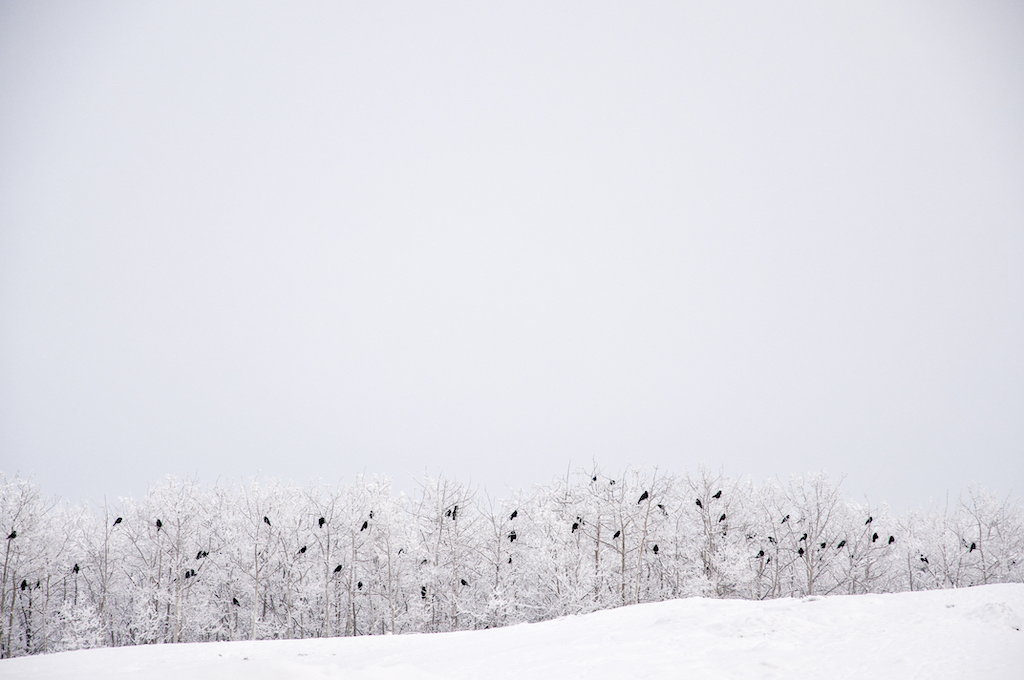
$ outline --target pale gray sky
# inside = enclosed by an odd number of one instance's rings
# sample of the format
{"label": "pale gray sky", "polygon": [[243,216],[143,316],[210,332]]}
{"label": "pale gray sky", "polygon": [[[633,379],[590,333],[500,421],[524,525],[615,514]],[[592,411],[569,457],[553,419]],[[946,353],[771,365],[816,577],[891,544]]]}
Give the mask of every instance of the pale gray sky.
{"label": "pale gray sky", "polygon": [[0,3],[0,470],[24,475],[71,500],[140,493],[167,472],[208,481],[256,473],[302,482],[379,472],[405,481],[426,467],[494,490],[539,482],[595,459],[612,471],[631,463],[680,472],[704,462],[731,475],[773,476],[827,469],[854,497],[904,507],[978,481],[1002,493],[1024,493],[1024,5],[1018,2],[828,3],[76,3]]}

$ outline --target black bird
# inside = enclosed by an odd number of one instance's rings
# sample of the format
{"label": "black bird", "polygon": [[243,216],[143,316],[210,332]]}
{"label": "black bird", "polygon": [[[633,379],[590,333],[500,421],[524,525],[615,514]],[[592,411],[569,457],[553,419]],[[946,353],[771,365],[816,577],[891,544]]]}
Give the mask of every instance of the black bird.
{"label": "black bird", "polygon": [[26,590],[27,586],[28,588],[27,580],[23,580],[20,587],[22,591]]}
{"label": "black bird", "polygon": [[158,533],[162,528],[162,522],[159,518],[156,521],[156,526]]}
{"label": "black bird", "polygon": [[75,563],[72,570],[75,574],[79,573],[80,569],[79,565],[76,563]]}
{"label": "black bird", "polygon": [[804,552],[803,546],[798,549],[798,554],[799,556],[803,556]]}
{"label": "black bird", "polygon": [[820,548],[823,549],[825,548],[827,544],[826,542],[822,542],[820,545]]}
{"label": "black bird", "polygon": [[575,521],[572,525],[571,529],[571,533],[574,533],[579,527],[579,523]]}
{"label": "black bird", "polygon": [[973,541],[970,545],[969,553],[976,549],[976,545]]}
{"label": "black bird", "polygon": [[872,543],[878,541],[876,540],[880,537],[879,536],[876,531],[875,533],[874,532],[871,539]]}
{"label": "black bird", "polygon": [[770,543],[774,544],[775,542],[775,541],[774,537],[770,536],[768,536],[768,539]]}
{"label": "black bird", "polygon": [[613,479],[609,481],[610,486],[611,485],[614,485],[616,483],[614,479]]}
{"label": "black bird", "polygon": [[662,512],[667,512],[664,505],[659,503],[657,506]]}
{"label": "black bird", "polygon": [[805,532],[801,537],[798,542],[806,540],[808,534]]}
{"label": "black bird", "polygon": [[360,529],[360,531],[362,531],[368,528],[368,521],[365,521],[365,519]]}
{"label": "black bird", "polygon": [[869,525],[873,521],[873,517],[869,516],[870,517],[866,520],[865,525]]}
{"label": "black bird", "polygon": [[658,554],[659,550],[659,547],[656,543],[651,550],[655,553],[653,554]]}
{"label": "black bird", "polygon": [[427,590],[426,586],[422,586],[421,589],[421,599],[426,599],[427,595]]}
{"label": "black bird", "polygon": [[618,530],[614,533],[613,538],[614,539],[618,538],[621,534],[621,532],[622,531]]}
{"label": "black bird", "polygon": [[515,519],[516,518],[518,514],[518,510],[516,508],[511,514],[509,520],[510,518],[510,521]]}
{"label": "black bird", "polygon": [[700,498],[697,498],[695,502],[696,504],[699,508],[703,508],[702,502],[701,502]]}
{"label": "black bird", "polygon": [[718,521],[719,521],[719,523],[725,520],[726,519],[726,515],[724,512],[720,517]]}
{"label": "black bird", "polygon": [[324,517],[320,517],[318,521],[319,528],[322,528],[326,521]]}
{"label": "black bird", "polygon": [[358,581],[357,584],[357,588],[361,590],[363,586],[363,585],[362,581]]}
{"label": "black bird", "polygon": [[114,522],[113,525],[116,525],[122,522],[123,520],[123,518],[121,517],[117,517]]}
{"label": "black bird", "polygon": [[921,562],[928,564],[928,559],[926,556],[922,555],[920,557]]}
{"label": "black bird", "polygon": [[894,536],[890,535],[889,539],[888,540],[888,544],[892,545],[891,544],[896,541],[895,540]]}
{"label": "black bird", "polygon": [[769,556],[766,561],[765,563],[766,565],[771,562],[771,556]]}
{"label": "black bird", "polygon": [[454,520],[452,521],[456,520],[457,515],[458,507],[457,505],[454,505],[452,509],[452,513],[451,518]]}
{"label": "black bird", "polygon": [[764,556],[764,554],[765,554],[763,549],[762,548],[756,556],[758,558],[760,558]]}
{"label": "black bird", "polygon": [[508,537],[510,541],[510,542],[514,542],[516,540],[517,536],[515,530],[513,530],[509,533]]}
{"label": "black bird", "polygon": [[638,501],[638,504],[645,500],[649,497],[648,491],[645,490],[641,495]]}
{"label": "black bird", "polygon": [[373,513],[372,509],[369,513],[369,518],[372,519],[373,517]]}
{"label": "black bird", "polygon": [[203,557],[203,553],[202,551],[198,551],[196,556],[196,560],[198,560],[202,558]]}
{"label": "black bird", "polygon": [[460,579],[461,585],[463,586],[467,586],[469,585],[467,581],[464,579]]}
{"label": "black bird", "polygon": [[508,564],[511,564],[512,563],[512,559],[511,555],[508,559]]}
{"label": "black bird", "polygon": [[333,571],[333,573],[339,573],[342,569],[342,565],[340,564],[338,565],[337,565]]}
{"label": "black bird", "polygon": [[9,541],[14,539],[18,536],[16,530],[12,530],[12,532],[8,535],[7,540]]}
{"label": "black bird", "polygon": [[722,494],[722,490],[718,490],[711,498],[718,499],[720,498]]}
{"label": "black bird", "polygon": [[299,549],[298,553],[301,554],[305,553],[307,549],[307,546],[304,546]]}
{"label": "black bird", "polygon": [[597,476],[593,476],[592,481],[593,482],[597,481]]}
{"label": "black bird", "polygon": [[186,580],[190,578],[191,576],[191,570],[186,570],[184,576],[184,577]]}
{"label": "black bird", "polygon": [[272,526],[271,523],[271,522],[267,516],[264,516],[263,520],[268,526]]}
{"label": "black bird", "polygon": [[451,509],[447,509],[445,515],[447,517],[451,517]]}
{"label": "black bird", "polygon": [[844,539],[840,541],[841,542],[837,545],[837,549],[841,549],[846,543],[845,539]]}
{"label": "black bird", "polygon": [[781,520],[780,524],[784,524],[785,523],[790,519],[790,515],[788,514]]}
{"label": "black bird", "polygon": [[235,606],[240,606],[240,604],[236,597],[233,597],[232,600],[232,604]]}

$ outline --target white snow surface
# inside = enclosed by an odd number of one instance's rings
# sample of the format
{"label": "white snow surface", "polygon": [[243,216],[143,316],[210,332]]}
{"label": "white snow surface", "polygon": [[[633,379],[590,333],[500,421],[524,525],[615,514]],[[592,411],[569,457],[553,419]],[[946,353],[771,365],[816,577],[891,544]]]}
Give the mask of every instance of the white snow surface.
{"label": "white snow surface", "polygon": [[60,680],[292,678],[301,679],[343,678],[352,680],[510,678],[531,680],[577,678],[592,680],[632,678],[838,678],[1024,679],[1024,584],[998,584],[964,589],[895,594],[816,597],[758,602],[694,598],[633,606],[545,622],[486,630],[438,634],[142,646],[88,650],[0,660],[0,678]]}

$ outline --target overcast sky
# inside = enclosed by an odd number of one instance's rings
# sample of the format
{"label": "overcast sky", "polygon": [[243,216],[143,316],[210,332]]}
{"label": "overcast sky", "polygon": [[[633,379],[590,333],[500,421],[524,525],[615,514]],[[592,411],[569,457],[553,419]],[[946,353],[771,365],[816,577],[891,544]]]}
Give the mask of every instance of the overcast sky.
{"label": "overcast sky", "polygon": [[345,3],[15,2],[0,3],[0,471],[32,476],[44,491],[73,500],[142,494],[165,474],[198,475],[204,483],[256,474],[299,482],[352,480],[358,472],[391,474],[404,489],[426,468],[501,493],[598,462],[612,473],[629,464],[683,473],[703,463],[732,475],[762,478],[824,470],[844,481],[849,496],[905,508],[979,482],[1001,493],[1024,493],[1024,4],[1004,3]]}

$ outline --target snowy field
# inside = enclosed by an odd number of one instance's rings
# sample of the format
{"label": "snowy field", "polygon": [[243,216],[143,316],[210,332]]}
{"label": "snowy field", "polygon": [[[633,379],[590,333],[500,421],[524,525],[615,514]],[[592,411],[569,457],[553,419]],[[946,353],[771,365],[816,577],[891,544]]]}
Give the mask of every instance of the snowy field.
{"label": "snowy field", "polygon": [[837,678],[1022,679],[1024,671],[1024,584],[1002,584],[955,590],[764,601],[690,599],[640,605],[510,628],[446,634],[168,645],[89,650],[0,661],[0,679],[140,680],[266,678],[381,680],[514,678],[520,680],[583,678],[590,680],[633,678]]}

